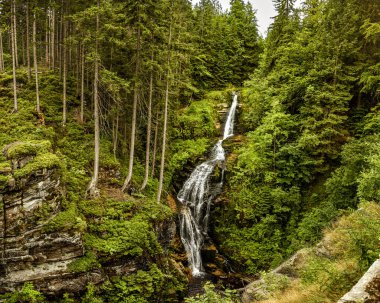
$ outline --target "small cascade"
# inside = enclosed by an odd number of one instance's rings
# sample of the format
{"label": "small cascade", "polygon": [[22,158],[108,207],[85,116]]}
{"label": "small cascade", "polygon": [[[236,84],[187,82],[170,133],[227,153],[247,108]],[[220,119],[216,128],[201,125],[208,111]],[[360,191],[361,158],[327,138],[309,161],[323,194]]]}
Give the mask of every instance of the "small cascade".
{"label": "small cascade", "polygon": [[[229,110],[226,121],[222,140],[219,140],[212,150],[209,159],[196,167],[179,192],[177,198],[182,204],[180,216],[180,233],[183,244],[188,255],[189,263],[191,267],[193,277],[204,276],[201,254],[201,249],[205,239],[207,237],[208,225],[211,204],[216,194],[218,194],[223,184],[223,180],[225,161],[225,152],[222,145],[224,140],[229,137],[233,136],[233,132],[236,108],[238,103],[237,99],[237,95],[234,95],[232,104]],[[221,167],[221,181],[215,185],[210,184],[210,180],[216,166]]]}

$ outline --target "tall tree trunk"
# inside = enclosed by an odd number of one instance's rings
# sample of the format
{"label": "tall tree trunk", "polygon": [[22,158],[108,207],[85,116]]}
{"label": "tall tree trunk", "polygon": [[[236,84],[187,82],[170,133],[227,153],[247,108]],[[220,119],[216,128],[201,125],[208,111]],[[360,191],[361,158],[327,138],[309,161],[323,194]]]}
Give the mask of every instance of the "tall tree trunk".
{"label": "tall tree trunk", "polygon": [[55,10],[53,7],[51,10],[52,17],[51,15],[51,24],[50,45],[51,65],[51,67],[54,71],[55,67]]}
{"label": "tall tree trunk", "polygon": [[167,66],[166,83],[164,112],[163,131],[162,147],[161,160],[160,168],[159,185],[157,195],[157,202],[159,203],[161,199],[161,197],[163,186],[164,174],[165,158],[167,131],[168,106],[169,98],[169,90],[171,73],[170,72],[171,50],[172,28],[172,21],[171,21],[169,29],[168,53]]}
{"label": "tall tree trunk", "polygon": [[22,62],[22,66],[26,66],[26,51],[25,53],[26,47],[26,42],[24,38],[25,38],[25,32],[23,29],[21,37],[21,46]]}
{"label": "tall tree trunk", "polygon": [[117,157],[116,156],[117,149],[118,143],[118,139],[119,123],[119,115],[117,111],[116,119],[115,132],[114,136],[113,149],[114,159],[116,160]]}
{"label": "tall tree trunk", "polygon": [[36,15],[34,12],[33,25],[33,55],[34,67],[35,75],[36,95],[36,109],[37,113],[40,113],[40,107],[39,90],[38,71],[37,53],[36,40]]}
{"label": "tall tree trunk", "polygon": [[18,54],[17,37],[17,29],[16,4],[16,0],[12,0],[13,14],[12,12],[13,18],[13,41],[15,57],[15,62],[17,68],[19,64],[18,61]]}
{"label": "tall tree trunk", "polygon": [[4,71],[5,68],[4,63],[4,56],[3,43],[2,30],[0,27],[0,71]]}
{"label": "tall tree trunk", "polygon": [[84,121],[84,88],[85,70],[85,56],[84,45],[82,45],[81,50],[81,86],[80,99],[81,103],[80,114],[80,123],[83,123]]}
{"label": "tall tree trunk", "polygon": [[158,132],[158,127],[159,113],[157,109],[156,125],[155,128],[154,144],[153,146],[152,161],[151,176],[153,179],[155,171],[156,158],[157,150]]}
{"label": "tall tree trunk", "polygon": [[[17,112],[18,110],[17,91],[16,69],[17,65],[16,60],[17,60],[15,34],[15,22],[11,22],[11,38],[12,58],[12,65],[13,79],[13,83],[14,103],[14,111]],[[12,17],[13,21],[15,19],[15,15],[13,14],[12,13]],[[12,7],[14,7],[14,0],[12,2]]]}
{"label": "tall tree trunk", "polygon": [[137,51],[136,55],[135,76],[134,90],[133,105],[132,122],[131,133],[130,150],[129,165],[128,174],[126,178],[122,187],[122,192],[126,189],[130,182],[132,178],[133,172],[134,152],[135,146],[136,126],[137,122],[137,108],[139,89],[139,85],[140,78],[139,80],[140,64],[140,57],[141,35],[141,29],[139,23],[137,31],[137,39],[136,43]]}
{"label": "tall tree trunk", "polygon": [[80,86],[81,80],[80,76],[81,64],[81,47],[80,43],[78,43],[76,53],[76,85],[76,95],[78,95],[80,91]]}
{"label": "tall tree trunk", "polygon": [[63,29],[63,35],[62,39],[63,47],[62,45],[63,59],[63,114],[62,123],[64,127],[66,125],[67,117],[67,99],[66,95],[67,91],[67,52],[65,43],[66,31],[66,23],[64,20]]}
{"label": "tall tree trunk", "polygon": [[98,0],[97,5],[98,9],[96,19],[96,34],[95,51],[96,55],[94,69],[94,116],[95,122],[94,129],[95,133],[94,144],[95,145],[94,150],[94,170],[92,178],[87,191],[89,195],[93,197],[98,196],[99,193],[97,187],[99,171],[99,164],[100,142],[100,133],[99,112],[98,79],[99,69],[98,46],[99,17],[100,0]]}
{"label": "tall tree trunk", "polygon": [[47,8],[47,16],[45,32],[45,57],[46,65],[50,70],[50,20],[51,18],[49,8]]}
{"label": "tall tree trunk", "polygon": [[30,41],[29,22],[29,0],[28,0],[26,4],[26,49],[27,65],[27,69],[28,81],[32,80],[31,79],[31,69],[30,50]]}
{"label": "tall tree trunk", "polygon": [[59,60],[60,66],[59,64],[60,75],[60,79],[64,78],[63,77],[63,62],[62,57],[63,59],[64,43],[64,14],[65,10],[64,7],[65,3],[64,0],[62,0],[61,3],[61,10],[60,35],[59,54]]}
{"label": "tall tree trunk", "polygon": [[[144,190],[147,184],[149,177],[149,168],[151,137],[151,130],[152,110],[153,86],[153,67],[150,73],[149,93],[148,110],[148,112],[147,131],[146,146],[145,169],[145,175],[143,183],[140,190]],[[154,59],[154,54],[152,50],[151,59],[152,63]]]}

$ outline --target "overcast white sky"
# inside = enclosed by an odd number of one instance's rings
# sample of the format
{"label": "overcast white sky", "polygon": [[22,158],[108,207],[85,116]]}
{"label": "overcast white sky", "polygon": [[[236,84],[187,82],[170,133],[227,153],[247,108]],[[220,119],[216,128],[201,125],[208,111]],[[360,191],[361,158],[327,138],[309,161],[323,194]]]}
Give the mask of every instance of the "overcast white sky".
{"label": "overcast white sky", "polygon": [[[260,30],[261,34],[266,35],[266,32],[268,27],[271,23],[272,21],[271,17],[275,16],[275,12],[272,1],[270,0],[249,0],[256,11],[256,15],[258,22],[259,28],[259,32]],[[229,7],[230,0],[219,0],[224,10],[228,9]],[[190,0],[195,4],[199,1],[197,0]],[[297,3],[301,3],[301,0],[298,0]]]}

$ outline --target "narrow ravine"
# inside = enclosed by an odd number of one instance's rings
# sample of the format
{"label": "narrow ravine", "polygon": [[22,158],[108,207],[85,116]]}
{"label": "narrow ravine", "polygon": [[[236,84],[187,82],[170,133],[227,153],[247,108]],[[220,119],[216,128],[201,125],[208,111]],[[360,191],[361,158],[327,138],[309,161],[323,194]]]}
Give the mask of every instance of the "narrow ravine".
{"label": "narrow ravine", "polygon": [[[182,205],[180,216],[180,231],[181,239],[188,256],[189,265],[191,269],[193,277],[197,277],[205,275],[202,263],[201,250],[204,242],[207,237],[209,216],[211,204],[216,194],[218,194],[223,184],[223,177],[225,162],[225,152],[223,146],[223,141],[229,137],[233,136],[235,114],[238,102],[238,96],[234,94],[232,103],[226,121],[223,134],[223,139],[219,140],[213,148],[209,159],[196,167],[179,192],[177,196]],[[216,167],[220,167],[222,171],[220,181],[217,185],[210,184],[211,177]]]}

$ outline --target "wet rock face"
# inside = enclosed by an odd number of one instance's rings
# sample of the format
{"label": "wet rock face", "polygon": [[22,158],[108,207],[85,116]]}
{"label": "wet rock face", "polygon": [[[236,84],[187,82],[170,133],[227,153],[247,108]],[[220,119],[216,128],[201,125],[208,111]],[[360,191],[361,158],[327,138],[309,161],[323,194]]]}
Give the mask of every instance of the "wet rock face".
{"label": "wet rock face", "polygon": [[[79,283],[76,276],[68,271],[67,266],[72,260],[83,255],[83,246],[80,234],[75,232],[46,232],[45,228],[49,220],[61,211],[62,190],[60,183],[60,175],[56,167],[33,170],[22,177],[16,177],[16,172],[35,160],[33,155],[9,159],[9,168],[0,171],[0,175],[7,180],[0,189],[0,293],[13,291],[28,281],[32,281],[39,290],[50,293],[58,289],[69,291],[74,282],[76,290],[84,283],[83,290],[87,282]],[[97,280],[96,273],[91,273],[87,279],[91,280]]]}

